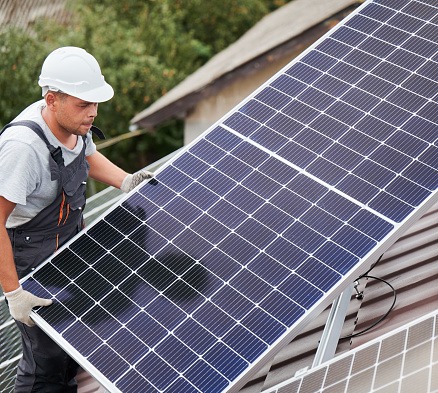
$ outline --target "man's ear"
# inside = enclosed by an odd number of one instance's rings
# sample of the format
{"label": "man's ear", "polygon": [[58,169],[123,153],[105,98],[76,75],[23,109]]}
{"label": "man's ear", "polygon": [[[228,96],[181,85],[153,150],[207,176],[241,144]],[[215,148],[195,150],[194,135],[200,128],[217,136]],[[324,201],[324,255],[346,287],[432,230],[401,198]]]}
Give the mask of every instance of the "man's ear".
{"label": "man's ear", "polygon": [[53,92],[49,91],[48,91],[45,96],[45,101],[47,106],[50,110],[54,110],[55,108],[55,104],[57,100],[57,98],[55,94]]}

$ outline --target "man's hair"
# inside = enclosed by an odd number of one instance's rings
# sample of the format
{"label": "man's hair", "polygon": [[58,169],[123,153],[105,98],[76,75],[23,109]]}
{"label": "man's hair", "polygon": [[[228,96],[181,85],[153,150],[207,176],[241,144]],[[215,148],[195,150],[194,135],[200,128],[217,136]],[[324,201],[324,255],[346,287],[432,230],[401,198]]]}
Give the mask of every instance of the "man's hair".
{"label": "man's hair", "polygon": [[44,95],[44,99],[46,97],[48,93],[51,93],[58,97],[59,99],[64,100],[65,100],[68,95],[68,94],[65,93],[61,91],[57,91],[48,89],[47,90]]}

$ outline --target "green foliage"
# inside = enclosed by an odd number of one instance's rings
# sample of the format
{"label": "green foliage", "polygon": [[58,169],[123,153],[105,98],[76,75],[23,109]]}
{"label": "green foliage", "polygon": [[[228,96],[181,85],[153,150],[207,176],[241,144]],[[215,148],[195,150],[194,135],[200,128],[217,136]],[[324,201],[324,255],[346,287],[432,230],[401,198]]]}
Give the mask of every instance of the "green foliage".
{"label": "green foliage", "polygon": [[36,82],[38,78],[41,67],[47,52],[43,45],[22,31],[14,29],[10,29],[0,33],[0,68],[2,71],[0,75],[0,126],[2,127],[9,122],[30,103],[41,98],[41,90]]}
{"label": "green foliage", "polygon": [[[99,105],[99,115],[95,122],[110,138],[127,132],[131,118],[158,99],[211,58],[215,54],[230,45],[264,15],[285,2],[284,0],[192,0],[70,0],[68,9],[72,16],[68,25],[60,25],[52,21],[40,21],[35,26],[33,36],[11,31],[7,32],[0,37],[0,42],[4,42],[0,60],[3,72],[0,76],[0,98],[1,108],[0,121],[4,124],[18,114],[20,110],[40,97],[40,89],[36,83],[43,60],[48,53],[57,47],[70,45],[83,47],[97,58],[107,81],[114,87],[115,95],[111,101]],[[102,152],[110,159],[127,170],[135,170],[166,154],[182,145],[182,122],[172,121],[150,134],[126,140]]]}

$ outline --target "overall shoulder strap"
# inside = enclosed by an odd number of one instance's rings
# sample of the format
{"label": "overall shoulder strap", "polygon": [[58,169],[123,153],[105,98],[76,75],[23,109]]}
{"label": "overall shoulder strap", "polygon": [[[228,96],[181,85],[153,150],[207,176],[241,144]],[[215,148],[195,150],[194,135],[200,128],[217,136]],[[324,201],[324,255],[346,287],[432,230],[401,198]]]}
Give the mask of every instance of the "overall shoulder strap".
{"label": "overall shoulder strap", "polygon": [[20,121],[12,122],[3,127],[4,128],[0,131],[0,135],[6,129],[12,126],[24,126],[29,128],[35,132],[45,143],[50,152],[51,155],[57,164],[63,166],[64,164],[61,148],[59,146],[56,148],[50,144],[44,132],[40,126],[36,122],[29,120],[22,120]]}

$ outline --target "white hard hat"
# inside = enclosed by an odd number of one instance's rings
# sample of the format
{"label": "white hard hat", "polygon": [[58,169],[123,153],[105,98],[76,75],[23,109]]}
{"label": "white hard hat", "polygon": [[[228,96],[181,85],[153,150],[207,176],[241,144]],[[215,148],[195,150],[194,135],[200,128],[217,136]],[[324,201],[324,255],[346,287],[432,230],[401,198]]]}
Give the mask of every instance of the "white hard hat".
{"label": "white hard hat", "polygon": [[60,91],[72,96],[79,98],[85,101],[98,103],[106,101],[112,98],[114,94],[113,88],[105,81],[98,63],[94,57],[83,49],[69,46],[59,48],[50,53],[44,61],[38,83],[43,89],[43,95],[49,90]]}

